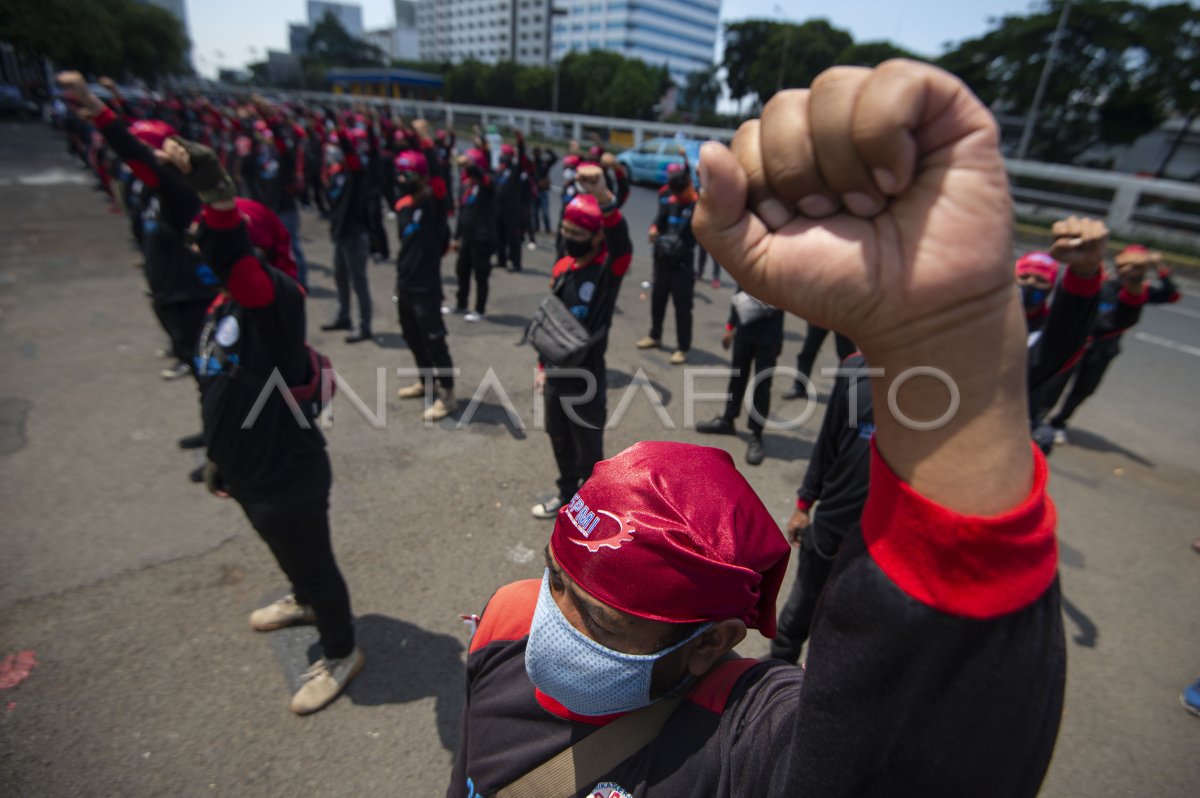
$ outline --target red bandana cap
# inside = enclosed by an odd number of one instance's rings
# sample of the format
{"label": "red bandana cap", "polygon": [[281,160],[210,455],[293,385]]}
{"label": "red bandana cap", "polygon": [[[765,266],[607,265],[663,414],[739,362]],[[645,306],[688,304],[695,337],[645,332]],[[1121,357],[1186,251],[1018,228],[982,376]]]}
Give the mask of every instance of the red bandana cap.
{"label": "red bandana cap", "polygon": [[672,163],[667,166],[666,173],[668,175],[670,175],[683,172],[683,163]]}
{"label": "red bandana cap", "polygon": [[604,150],[601,146],[597,145],[592,145],[589,149],[588,153],[590,158],[594,160],[598,160],[604,154]]}
{"label": "red bandana cap", "polygon": [[482,150],[475,148],[471,148],[466,151],[465,156],[477,166],[481,169],[488,169],[488,164],[487,159]]}
{"label": "red bandana cap", "polygon": [[738,618],[770,639],[776,635],[776,600],[786,569],[791,548],[767,509],[724,450],[681,443],[648,441],[639,443],[595,466],[593,474],[559,512],[550,543],[556,561],[585,592],[605,604],[638,617],[673,623],[693,623]]}
{"label": "red bandana cap", "polygon": [[395,159],[394,164],[397,171],[414,172],[422,176],[428,176],[428,167],[427,160],[422,153],[412,150],[407,150],[400,153]]}
{"label": "red bandana cap", "polygon": [[158,120],[139,120],[129,126],[130,132],[137,138],[155,150],[162,148],[163,144],[167,138],[178,135],[177,131],[168,123]]}
{"label": "red bandana cap", "polygon": [[501,154],[505,156],[510,156],[515,154],[515,151],[512,145],[507,143],[502,143],[500,149]]}
{"label": "red bandana cap", "polygon": [[238,197],[235,201],[238,212],[246,222],[247,233],[252,245],[264,253],[270,265],[286,274],[294,279],[298,279],[296,264],[291,254],[290,248],[279,247],[280,238],[287,232],[278,218],[269,208],[254,200]]}
{"label": "red bandana cap", "polygon": [[580,156],[573,154],[563,157],[563,166],[566,168],[577,168],[581,162]]}
{"label": "red bandana cap", "polygon": [[1016,276],[1031,275],[1041,277],[1051,284],[1056,282],[1059,270],[1059,263],[1046,252],[1030,252],[1020,258],[1016,263]]}
{"label": "red bandana cap", "polygon": [[581,228],[593,233],[601,229],[603,222],[603,216],[596,198],[590,194],[578,194],[569,201],[564,211],[564,219]]}

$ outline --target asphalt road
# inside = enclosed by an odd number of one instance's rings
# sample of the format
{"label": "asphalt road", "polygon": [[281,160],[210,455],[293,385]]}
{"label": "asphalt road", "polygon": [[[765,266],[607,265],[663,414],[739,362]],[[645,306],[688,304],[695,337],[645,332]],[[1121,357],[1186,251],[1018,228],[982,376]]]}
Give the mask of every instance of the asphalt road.
{"label": "asphalt road", "polygon": [[[233,503],[216,500],[184,478],[198,458],[174,445],[199,425],[193,384],[159,380],[161,335],[151,314],[126,229],[53,133],[36,124],[0,127],[0,460],[0,657],[31,650],[38,661],[23,683],[0,691],[0,794],[7,796],[327,796],[438,795],[445,790],[462,702],[463,657],[469,633],[457,614],[478,610],[499,584],[536,575],[550,525],[531,519],[527,508],[554,490],[549,442],[536,426],[531,349],[514,345],[546,285],[553,253],[545,237],[522,275],[493,274],[490,316],[484,323],[449,322],[463,408],[491,369],[521,421],[511,421],[493,389],[469,420],[422,424],[418,405],[394,400],[398,367],[411,367],[390,302],[391,265],[372,266],[378,342],[351,347],[315,328],[333,315],[330,251],[321,222],[306,214],[303,239],[313,267],[309,333],[372,412],[359,413],[345,390],[339,394],[329,438],[336,479],[331,503],[336,549],[351,589],[368,666],[342,700],[305,720],[286,710],[290,687],[316,637],[309,629],[255,635],[245,622],[248,611],[286,588],[268,553]],[[1052,492],[1058,505],[1070,660],[1066,712],[1045,796],[1200,795],[1200,722],[1179,709],[1178,692],[1200,673],[1200,558],[1190,550],[1200,506],[1200,298],[1192,294],[1177,306],[1149,308],[1098,393],[1077,415],[1070,442],[1052,455]],[[627,207],[639,253],[623,289],[609,353],[611,411],[631,389],[628,411],[605,440],[611,454],[640,439],[663,438],[727,446],[741,463],[746,440],[709,439],[685,428],[686,380],[665,352],[638,352],[632,343],[647,331],[648,309],[638,285],[650,275],[642,234],[654,210],[653,191],[638,188]],[[781,523],[788,517],[821,416],[820,408],[800,430],[768,434],[766,463],[744,471]],[[732,289],[728,281],[718,290],[698,285],[693,367],[727,365],[718,342]],[[789,318],[783,363],[792,363],[803,339],[804,323]],[[642,382],[661,394],[669,427],[653,411]],[[791,416],[803,408],[777,400],[785,385],[775,384],[775,413]],[[700,377],[697,391],[720,392],[723,379]],[[751,656],[766,652],[757,636],[741,648]],[[707,418],[720,408],[698,403],[695,418]],[[818,365],[835,365],[830,343]]]}

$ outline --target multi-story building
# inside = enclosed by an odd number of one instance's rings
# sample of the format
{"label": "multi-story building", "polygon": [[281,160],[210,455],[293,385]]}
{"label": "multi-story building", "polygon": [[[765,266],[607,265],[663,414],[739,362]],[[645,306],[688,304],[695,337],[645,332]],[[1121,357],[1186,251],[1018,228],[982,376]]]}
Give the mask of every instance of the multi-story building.
{"label": "multi-story building", "polygon": [[550,64],[550,0],[422,0],[417,5],[417,22],[421,60],[427,61],[459,63],[470,58],[489,63],[510,60],[524,65],[541,66]]}
{"label": "multi-story building", "polygon": [[568,12],[554,19],[552,60],[559,60],[569,52],[605,49],[655,65],[666,64],[674,81],[682,86],[689,73],[709,67],[714,62],[721,0],[555,0],[553,8]]}
{"label": "multi-story building", "polygon": [[307,4],[308,26],[310,30],[323,20],[327,14],[332,14],[349,34],[356,39],[362,39],[364,35],[361,6],[350,4],[312,0],[308,0]]}

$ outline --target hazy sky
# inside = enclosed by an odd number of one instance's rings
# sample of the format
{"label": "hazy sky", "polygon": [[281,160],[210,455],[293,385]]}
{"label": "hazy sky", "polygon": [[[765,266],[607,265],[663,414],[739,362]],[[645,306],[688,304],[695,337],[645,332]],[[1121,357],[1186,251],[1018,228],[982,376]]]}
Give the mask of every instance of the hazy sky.
{"label": "hazy sky", "polygon": [[[824,17],[839,27],[849,30],[856,41],[886,39],[917,53],[932,56],[941,53],[944,43],[981,34],[988,28],[988,20],[1009,13],[1025,13],[1034,4],[1029,0],[842,0],[820,3],[791,0],[723,0],[721,20],[736,20],[751,17],[781,18],[798,22],[815,17]],[[216,67],[237,67],[263,58],[266,49],[287,50],[287,22],[304,22],[306,3],[302,0],[186,0],[197,68],[207,75],[215,75]],[[368,31],[392,24],[394,15],[392,0],[359,0]]]}

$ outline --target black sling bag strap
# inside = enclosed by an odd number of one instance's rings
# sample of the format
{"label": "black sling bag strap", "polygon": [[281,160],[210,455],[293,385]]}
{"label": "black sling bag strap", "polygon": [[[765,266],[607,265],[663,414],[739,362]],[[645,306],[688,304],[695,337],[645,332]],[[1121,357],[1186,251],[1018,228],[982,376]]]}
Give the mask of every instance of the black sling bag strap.
{"label": "black sling bag strap", "polygon": [[494,798],[568,798],[593,785],[607,773],[643,748],[654,739],[685,696],[679,695],[655,703],[612,721],[540,765],[497,792]]}

